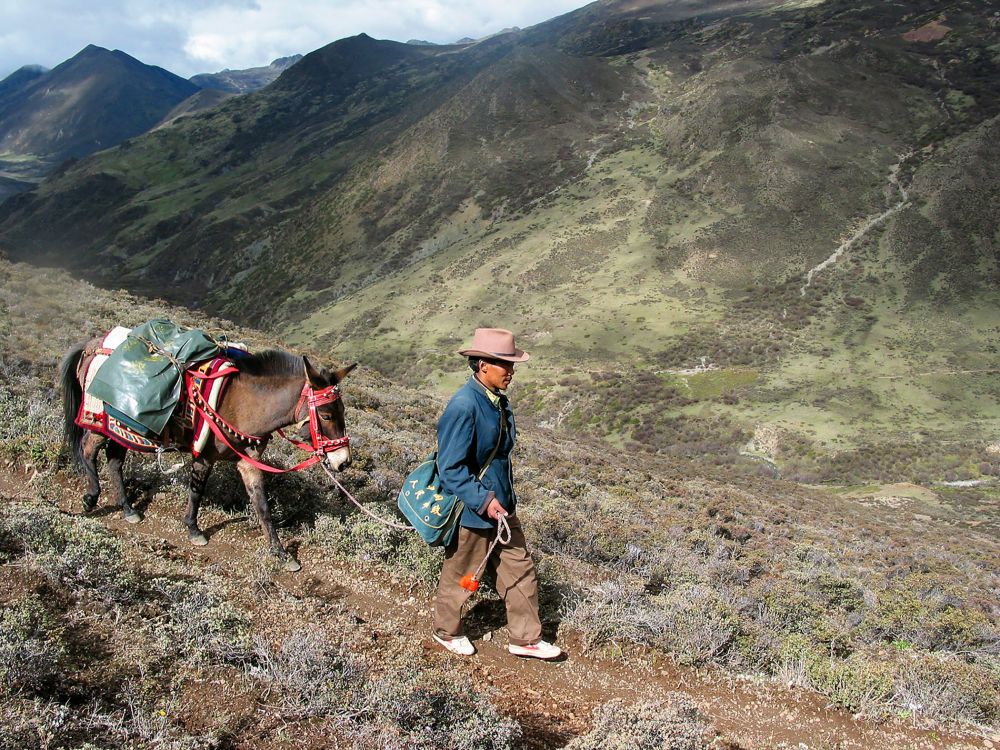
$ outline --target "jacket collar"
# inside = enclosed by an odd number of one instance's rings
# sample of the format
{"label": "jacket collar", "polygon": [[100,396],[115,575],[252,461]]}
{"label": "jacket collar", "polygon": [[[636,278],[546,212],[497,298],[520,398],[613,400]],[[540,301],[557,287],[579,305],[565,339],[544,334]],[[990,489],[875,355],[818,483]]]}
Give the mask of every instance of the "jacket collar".
{"label": "jacket collar", "polygon": [[499,408],[504,395],[499,392],[494,391],[489,388],[478,379],[474,373],[470,379],[475,385],[491,402],[495,407]]}

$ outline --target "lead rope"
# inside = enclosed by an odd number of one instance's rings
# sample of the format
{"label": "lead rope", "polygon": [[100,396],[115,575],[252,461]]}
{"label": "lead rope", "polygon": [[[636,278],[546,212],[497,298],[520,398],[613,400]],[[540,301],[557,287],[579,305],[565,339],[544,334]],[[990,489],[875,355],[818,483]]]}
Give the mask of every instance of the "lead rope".
{"label": "lead rope", "polygon": [[320,464],[331,480],[341,491],[344,495],[364,513],[375,520],[387,526],[402,530],[413,530],[413,526],[401,524],[381,518],[368,510],[348,492],[346,488],[340,483],[326,465],[324,462]]}
{"label": "lead rope", "polygon": [[479,586],[479,577],[498,543],[507,545],[511,542],[512,533],[506,518],[506,514],[501,514],[497,516],[497,533],[496,537],[491,544],[484,558],[473,574],[468,574],[462,577],[460,585],[471,592],[475,592]]}

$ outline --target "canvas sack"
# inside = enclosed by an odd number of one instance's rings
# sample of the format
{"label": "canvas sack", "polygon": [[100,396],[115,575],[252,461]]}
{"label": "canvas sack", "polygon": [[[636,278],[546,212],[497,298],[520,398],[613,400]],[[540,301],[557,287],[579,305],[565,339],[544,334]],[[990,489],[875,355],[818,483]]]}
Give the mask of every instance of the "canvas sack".
{"label": "canvas sack", "polygon": [[[405,479],[397,500],[397,506],[425,541],[432,546],[448,546],[459,523],[465,504],[457,495],[445,494],[442,489],[436,461],[436,450]],[[481,480],[496,455],[506,430],[506,420],[501,419],[501,426],[496,444],[484,466],[476,475]]]}
{"label": "canvas sack", "polygon": [[442,492],[436,461],[437,454],[435,450],[407,476],[399,493],[397,504],[400,510],[427,544],[434,546],[446,546],[451,540],[465,506],[464,502],[455,495]]}

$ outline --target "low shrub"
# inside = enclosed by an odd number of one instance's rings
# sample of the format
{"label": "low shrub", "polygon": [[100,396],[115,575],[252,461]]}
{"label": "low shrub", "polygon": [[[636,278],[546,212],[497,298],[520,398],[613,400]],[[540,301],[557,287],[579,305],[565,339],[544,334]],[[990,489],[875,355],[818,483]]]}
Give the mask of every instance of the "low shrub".
{"label": "low shrub", "polygon": [[846,659],[834,658],[822,647],[800,634],[790,634],[780,645],[778,650],[776,675],[788,684],[818,691],[830,697],[849,710],[873,718],[883,718],[893,694],[894,668],[892,664],[878,658],[876,654],[853,654]]}
{"label": "low shrub", "polygon": [[736,638],[738,621],[735,611],[713,588],[697,584],[684,584],[668,592],[650,597],[641,589],[619,581],[608,581],[582,594],[568,597],[563,622],[581,632],[587,648],[618,642],[629,642],[647,645],[673,654],[679,663],[699,665],[715,661],[728,651]]}
{"label": "low shrub", "polygon": [[[41,750],[52,747],[78,747],[70,741],[74,727],[75,712],[70,706],[57,703],[39,697],[16,699],[6,700],[4,707],[4,719],[0,723],[0,747],[22,750]],[[94,747],[91,745],[83,745],[82,748]]]}
{"label": "low shrub", "polygon": [[645,609],[645,598],[642,592],[620,581],[608,581],[587,591],[576,591],[568,597],[563,608],[563,624],[580,632],[586,650],[613,642],[642,638],[637,628],[630,623],[644,619],[642,613]]}
{"label": "low shrub", "polygon": [[57,509],[39,505],[11,504],[0,510],[0,529],[23,549],[30,564],[55,585],[75,591],[86,590],[103,601],[119,603],[132,601],[142,596],[142,587],[134,573],[125,563],[121,545],[99,521],[78,517],[66,517],[59,514]]}
{"label": "low shrub", "polygon": [[[435,586],[440,573],[442,554],[441,548],[427,546],[415,531],[395,529],[361,514],[355,514],[342,519],[327,515],[319,515],[311,532],[311,542],[321,545],[337,556],[365,563],[378,563],[393,571],[417,578]],[[396,517],[385,514],[386,519]]]}
{"label": "low shrub", "polygon": [[125,680],[116,698],[116,703],[124,708],[118,711],[117,721],[109,721],[112,717],[96,712],[88,718],[90,723],[108,731],[113,745],[121,747],[147,747],[182,748],[194,750],[208,750],[215,745],[210,737],[197,737],[190,734],[177,722],[172,700],[146,693],[155,691],[147,688],[140,682]]}
{"label": "low shrub", "polygon": [[915,573],[903,577],[891,587],[887,586],[876,593],[876,603],[859,627],[868,640],[902,641],[930,651],[948,651],[986,655],[1000,653],[1000,635],[994,622],[984,613],[965,604],[963,600],[963,592],[950,592],[947,580],[934,574]]}
{"label": "low shrub", "polygon": [[758,607],[749,616],[766,621],[770,627],[784,633],[806,633],[816,637],[823,634],[829,622],[830,609],[827,603],[808,593],[810,586],[807,582],[767,578],[754,582],[747,592]]}
{"label": "low shrub", "polygon": [[971,664],[952,654],[916,653],[908,654],[899,662],[894,683],[894,702],[904,714],[918,714],[936,720],[948,721],[961,720],[982,724],[996,722],[1000,717],[1000,691],[997,686],[1000,672],[996,663],[991,667],[984,664]]}
{"label": "low shrub", "polygon": [[369,728],[359,730],[359,736],[378,737],[378,742],[371,745],[376,747],[447,748],[454,750],[509,750],[522,733],[517,722],[501,715],[485,694],[475,687],[468,676],[456,669],[423,669],[412,671],[400,669],[383,673],[371,679],[366,692],[367,715],[372,724]]}
{"label": "low shrub", "polygon": [[678,662],[685,664],[700,665],[716,661],[725,655],[734,642],[738,627],[738,617],[733,607],[716,589],[700,584],[687,584],[661,595],[652,597],[651,603],[660,614],[658,623],[662,630],[657,639],[661,648],[674,654]]}
{"label": "low shrub", "polygon": [[45,400],[34,394],[20,394],[0,383],[0,446],[4,451],[19,454],[38,467],[55,466],[62,444],[61,421],[58,415],[55,400]]}
{"label": "low shrub", "polygon": [[32,566],[57,586],[64,586],[75,591],[86,590],[98,598],[110,603],[132,601],[142,596],[142,588],[134,572],[125,564],[121,544],[98,520],[76,517],[68,518],[61,515],[55,508],[25,504],[12,504],[3,509],[0,519],[0,528],[20,545]]}
{"label": "low shrub", "polygon": [[521,733],[517,722],[503,717],[484,694],[474,686],[469,677],[457,669],[414,667],[414,661],[401,661],[397,664],[381,665],[385,671],[374,673],[371,665],[348,651],[344,644],[334,644],[319,628],[298,629],[280,643],[272,644],[259,636],[255,637],[256,664],[250,668],[250,675],[275,694],[267,700],[281,703],[286,715],[335,717],[355,748],[407,747],[412,748],[448,748],[456,750],[509,750]]}
{"label": "low shrub", "polygon": [[64,666],[65,649],[61,640],[59,628],[37,595],[31,594],[6,605],[0,613],[0,692],[10,695],[23,691],[39,691],[54,680],[58,679]]}
{"label": "low shrub", "polygon": [[177,647],[185,658],[197,663],[241,665],[252,660],[254,648],[250,633],[250,620],[227,602],[202,585],[162,581],[154,582],[155,588],[165,595],[171,603],[167,611],[171,629],[175,635]]}
{"label": "low shrub", "polygon": [[630,705],[619,699],[605,704],[596,711],[594,718],[595,726],[586,734],[576,738],[565,746],[566,750],[630,750],[637,747],[646,750],[705,750],[711,746],[713,732],[690,699],[682,694],[674,692],[668,695],[666,700],[640,702]]}
{"label": "low shrub", "polygon": [[871,719],[879,719],[884,717],[893,697],[895,666],[872,655],[863,653],[855,653],[845,659],[832,658],[828,655],[818,656],[819,649],[814,649],[813,658],[807,663],[809,683],[812,687],[852,712]]}
{"label": "low shrub", "polygon": [[335,714],[347,715],[368,670],[365,664],[339,646],[330,642],[324,633],[317,628],[296,630],[279,644],[270,643],[260,635],[254,637],[256,662],[249,673],[275,691],[277,699],[286,707],[304,715]]}

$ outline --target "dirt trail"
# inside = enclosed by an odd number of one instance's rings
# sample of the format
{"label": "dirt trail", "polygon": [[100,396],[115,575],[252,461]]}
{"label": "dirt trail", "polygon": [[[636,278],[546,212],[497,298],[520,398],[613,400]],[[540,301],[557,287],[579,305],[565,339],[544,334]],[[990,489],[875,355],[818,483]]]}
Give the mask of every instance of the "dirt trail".
{"label": "dirt trail", "polygon": [[898,176],[903,164],[912,154],[907,153],[894,165],[890,168],[889,183],[900,192],[900,198],[897,203],[877,216],[870,218],[848,239],[839,246],[829,257],[807,272],[806,280],[800,291],[801,296],[805,296],[815,274],[838,262],[844,253],[868,233],[871,229],[880,224],[909,205],[909,194],[899,181]]}
{"label": "dirt trail", "polygon": [[[901,748],[935,750],[960,750],[989,747],[991,740],[936,731],[924,731],[900,724],[875,725],[828,706],[826,699],[811,692],[729,676],[718,670],[698,670],[679,667],[638,649],[625,649],[614,657],[587,655],[571,634],[559,633],[556,640],[568,653],[567,659],[552,663],[520,659],[507,653],[502,608],[498,601],[480,600],[466,618],[478,653],[469,658],[446,655],[429,636],[432,602],[428,591],[408,588],[403,582],[377,579],[374,572],[332,558],[322,550],[281,533],[304,566],[300,572],[279,574],[274,583],[292,597],[322,600],[353,612],[359,628],[370,628],[372,644],[391,649],[393,642],[420,640],[427,660],[450,659],[465,665],[473,679],[500,692],[500,709],[515,716],[526,730],[522,746],[531,750],[560,747],[589,728],[594,708],[617,697],[629,702],[664,696],[670,690],[690,695],[732,750],[775,748],[858,750]],[[160,496],[144,509],[147,518],[137,526],[126,523],[117,510],[102,504],[95,514],[112,532],[144,554],[188,562],[194,570],[208,566],[236,580],[246,580],[246,571],[255,565],[262,541],[252,515],[234,518],[208,508],[203,510],[203,527],[211,538],[208,547],[191,547],[179,519],[184,509]],[[7,496],[21,488],[26,478],[0,474],[0,487]],[[80,513],[80,502],[67,498],[59,504],[64,512]]]}

